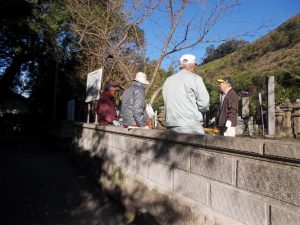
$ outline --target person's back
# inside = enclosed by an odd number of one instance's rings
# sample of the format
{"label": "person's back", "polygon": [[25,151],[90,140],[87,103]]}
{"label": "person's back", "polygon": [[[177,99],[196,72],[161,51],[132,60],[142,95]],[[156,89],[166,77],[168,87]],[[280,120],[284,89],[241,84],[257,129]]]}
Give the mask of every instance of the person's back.
{"label": "person's back", "polygon": [[[182,69],[177,73],[167,78],[164,84],[163,89],[163,93],[165,108],[166,120],[168,128],[172,130],[180,132],[193,133],[204,133],[202,125],[203,121],[203,117],[201,112],[207,112],[209,105],[209,96],[205,86],[201,77],[194,73],[186,69]],[[177,129],[180,127],[186,127],[184,128]]]}
{"label": "person's back", "polygon": [[117,85],[109,83],[106,83],[104,87],[104,91],[101,95],[98,101],[98,107],[97,111],[98,117],[98,123],[101,125],[106,125],[113,124],[113,121],[117,121],[117,115],[115,105],[115,98],[114,98]]}
{"label": "person's back", "polygon": [[121,111],[123,119],[123,122],[124,126],[128,126],[145,127],[146,125],[146,119],[145,105],[146,107],[145,100],[145,93],[146,85],[150,83],[146,80],[146,74],[139,72],[129,88],[125,90],[123,94]]}

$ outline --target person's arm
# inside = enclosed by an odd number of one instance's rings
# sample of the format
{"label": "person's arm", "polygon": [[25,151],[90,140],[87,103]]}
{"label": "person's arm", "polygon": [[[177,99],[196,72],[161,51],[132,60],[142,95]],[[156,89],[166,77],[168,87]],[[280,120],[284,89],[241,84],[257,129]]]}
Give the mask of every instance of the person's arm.
{"label": "person's arm", "polygon": [[145,107],[145,94],[144,90],[140,89],[138,89],[133,92],[133,116],[136,123],[138,127],[144,127],[146,124]]}
{"label": "person's arm", "polygon": [[[238,108],[238,96],[233,92],[234,93],[230,93],[230,95],[228,97],[228,111],[227,116],[226,127],[231,127],[231,124],[234,118],[237,114]],[[228,122],[229,121],[231,122]]]}
{"label": "person's arm", "polygon": [[209,109],[209,102],[210,98],[208,92],[204,83],[201,77],[197,76],[195,76],[195,78],[193,81],[193,89],[196,99],[196,103],[199,111],[202,112],[207,112]]}

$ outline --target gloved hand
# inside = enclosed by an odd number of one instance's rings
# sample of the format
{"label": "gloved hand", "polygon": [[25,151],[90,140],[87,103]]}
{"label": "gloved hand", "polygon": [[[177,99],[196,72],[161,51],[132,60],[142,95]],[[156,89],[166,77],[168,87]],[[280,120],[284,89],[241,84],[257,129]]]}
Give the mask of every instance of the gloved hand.
{"label": "gloved hand", "polygon": [[214,117],[208,122],[211,124],[215,123],[216,122],[216,118]]}
{"label": "gloved hand", "polygon": [[113,120],[112,123],[114,126],[121,126],[121,123],[118,121],[117,120]]}
{"label": "gloved hand", "polygon": [[227,128],[231,127],[232,123],[230,120],[227,120],[225,124],[225,125]]}

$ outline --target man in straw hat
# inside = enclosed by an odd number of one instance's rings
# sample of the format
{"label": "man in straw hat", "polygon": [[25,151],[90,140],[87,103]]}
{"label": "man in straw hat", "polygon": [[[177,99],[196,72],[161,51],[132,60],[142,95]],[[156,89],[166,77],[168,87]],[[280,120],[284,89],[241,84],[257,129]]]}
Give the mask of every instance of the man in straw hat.
{"label": "man in straw hat", "polygon": [[237,94],[232,88],[232,81],[230,77],[225,77],[216,81],[219,83],[219,89],[221,93],[220,103],[217,121],[217,125],[221,132],[224,136],[229,136],[234,137],[235,135],[235,128],[237,125],[238,103],[239,98]]}
{"label": "man in straw hat", "polygon": [[138,72],[130,87],[124,91],[123,97],[122,98],[122,102],[121,111],[123,119],[123,123],[124,127],[135,128],[139,127],[144,128],[149,128],[149,125],[147,119],[145,108],[146,108],[145,98],[145,94],[146,86],[150,83],[147,79],[147,75],[146,74],[142,72]]}
{"label": "man in straw hat", "polygon": [[203,117],[202,113],[208,111],[209,107],[209,95],[201,77],[194,73],[196,65],[196,58],[194,55],[186,54],[180,58],[180,71],[172,76],[168,77],[163,86],[163,94],[165,109],[167,127],[172,131],[176,132],[185,133],[193,133],[204,134],[203,123]]}

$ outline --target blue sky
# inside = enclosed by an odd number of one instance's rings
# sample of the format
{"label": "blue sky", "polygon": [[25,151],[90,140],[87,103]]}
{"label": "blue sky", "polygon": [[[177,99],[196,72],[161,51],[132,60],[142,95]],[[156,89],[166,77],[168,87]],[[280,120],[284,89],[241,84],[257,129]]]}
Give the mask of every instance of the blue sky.
{"label": "blue sky", "polygon": [[[300,12],[300,0],[240,0],[240,5],[236,7],[228,14],[223,17],[210,32],[205,40],[213,40],[222,39],[228,37],[236,37],[241,34],[246,32],[250,32],[251,36],[243,36],[242,39],[249,41],[253,41],[266,34],[281,24],[294,15]],[[147,56],[151,59],[157,59],[159,55],[162,44],[161,40],[165,31],[167,31],[168,23],[167,18],[162,10],[153,14],[150,19],[146,20],[141,26],[145,33],[147,44]],[[206,47],[212,44],[217,45],[221,44],[221,42],[215,43],[206,43],[198,45],[195,49],[184,50],[174,54],[164,60],[162,66],[164,68],[168,68],[173,62],[176,67],[176,61],[182,54],[189,53],[196,55],[198,64],[204,56]],[[199,18],[209,12],[215,0],[202,0],[202,2],[206,2],[206,5],[194,4],[188,10],[184,16],[186,21],[193,17],[196,22],[198,17]],[[182,27],[176,34],[176,38],[181,36],[184,33]],[[265,26],[257,31],[257,28],[264,23]]]}

